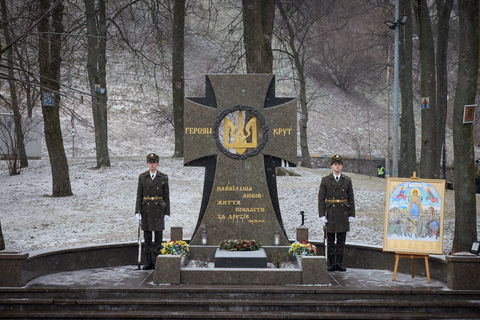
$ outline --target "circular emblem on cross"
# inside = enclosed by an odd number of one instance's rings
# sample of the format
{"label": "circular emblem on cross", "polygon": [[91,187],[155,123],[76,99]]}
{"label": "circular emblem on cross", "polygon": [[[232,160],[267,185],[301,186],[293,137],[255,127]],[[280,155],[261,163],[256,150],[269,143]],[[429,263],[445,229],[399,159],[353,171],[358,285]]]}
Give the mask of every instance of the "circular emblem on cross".
{"label": "circular emblem on cross", "polygon": [[257,155],[264,147],[268,139],[268,128],[264,116],[254,108],[246,105],[238,105],[225,110],[218,115],[214,128],[213,134],[218,148],[222,153],[234,159],[245,159],[249,157]]}

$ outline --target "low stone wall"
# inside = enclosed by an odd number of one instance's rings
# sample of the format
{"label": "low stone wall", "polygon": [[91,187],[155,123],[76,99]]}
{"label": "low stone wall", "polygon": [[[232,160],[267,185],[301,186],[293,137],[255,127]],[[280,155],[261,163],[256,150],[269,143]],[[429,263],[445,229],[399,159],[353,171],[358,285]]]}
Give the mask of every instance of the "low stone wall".
{"label": "low stone wall", "polygon": [[137,265],[138,247],[137,243],[115,243],[113,244],[91,246],[85,246],[52,250],[46,250],[31,252],[24,262],[22,274],[22,280],[24,284],[29,281],[35,278],[46,274],[83,269],[118,266],[123,265]]}
{"label": "low stone wall", "polygon": [[[348,157],[343,157],[344,171],[347,172],[362,174],[367,175],[377,176],[377,168],[381,165],[385,166],[385,158],[360,158],[350,157],[346,156]],[[312,168],[330,168],[330,158],[334,155],[311,155]],[[302,158],[298,158],[298,162],[299,164]]]}
{"label": "low stone wall", "polygon": [[[383,252],[382,247],[378,247],[372,246],[347,244],[345,251],[344,263],[347,267],[367,269],[374,269],[389,270],[393,271],[395,263],[395,253],[391,252]],[[447,283],[448,274],[447,269],[447,264],[445,258],[442,256],[429,255],[429,266],[431,278]],[[399,259],[398,272],[409,274],[411,269],[411,263],[410,259]],[[417,275],[426,276],[426,273],[424,260],[419,259],[415,259],[415,274]]]}
{"label": "low stone wall", "polygon": [[[344,167],[343,171],[348,172],[362,174],[366,175],[377,176],[377,168],[383,165],[385,168],[385,163],[386,163],[384,158],[367,158],[351,157],[345,156],[347,157],[343,157]],[[313,168],[330,168],[330,158],[334,155],[311,155],[311,162]],[[450,167],[446,167],[445,174],[446,179],[447,183],[447,188],[453,189],[453,169]],[[476,185],[477,190],[476,193],[480,193],[480,176]],[[302,158],[298,156],[297,163],[300,164]],[[443,173],[441,173],[441,177],[443,178]],[[385,174],[389,173],[385,171]]]}
{"label": "low stone wall", "polygon": [[476,256],[446,256],[447,264],[447,273],[450,275],[447,280],[447,284],[450,289],[477,290],[480,288],[480,280],[478,276],[478,271],[480,267],[480,257]]}

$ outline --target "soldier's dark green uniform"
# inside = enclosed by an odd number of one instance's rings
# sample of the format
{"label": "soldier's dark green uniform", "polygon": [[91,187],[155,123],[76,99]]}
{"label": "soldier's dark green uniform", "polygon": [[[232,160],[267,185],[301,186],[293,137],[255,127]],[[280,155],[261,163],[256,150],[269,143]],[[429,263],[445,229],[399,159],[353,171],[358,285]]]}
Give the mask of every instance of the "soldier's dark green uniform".
{"label": "soldier's dark green uniform", "polygon": [[[341,173],[338,182],[332,173],[322,178],[318,195],[318,209],[320,217],[326,216],[327,220],[326,228],[327,236],[327,250],[328,270],[332,271],[336,270],[343,271],[347,270],[342,265],[346,234],[350,229],[349,217],[355,217],[355,207],[353,190],[351,178]],[[343,161],[340,155],[335,155],[331,160],[331,165],[338,163],[343,165]],[[338,239],[335,245],[335,235]]]}
{"label": "soldier's dark green uniform", "polygon": [[[168,176],[156,170],[154,179],[152,179],[150,170],[139,175],[138,182],[135,213],[141,213],[141,228],[144,232],[146,261],[147,262],[143,269],[151,269],[154,267],[156,258],[160,251],[163,235],[163,231],[165,227],[165,215],[170,215],[169,187],[168,180]],[[158,163],[159,157],[154,153],[147,155],[147,163]],[[155,235],[155,241],[152,243],[152,231]]]}

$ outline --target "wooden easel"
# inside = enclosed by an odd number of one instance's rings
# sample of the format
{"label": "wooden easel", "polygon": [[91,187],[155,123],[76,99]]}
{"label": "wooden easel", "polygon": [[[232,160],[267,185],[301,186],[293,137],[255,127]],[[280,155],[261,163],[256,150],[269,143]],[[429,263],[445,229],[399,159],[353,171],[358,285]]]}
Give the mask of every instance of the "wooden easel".
{"label": "wooden easel", "polygon": [[[419,258],[424,259],[425,263],[425,267],[427,278],[427,282],[430,283],[430,275],[428,259],[429,255],[413,253],[403,252],[395,252],[395,263],[393,277],[392,281],[395,281],[398,267],[399,258],[410,258],[411,260],[411,277],[414,278],[414,267],[415,263],[414,259]],[[416,171],[413,171],[413,173],[411,179],[418,179],[420,178],[416,176]]]}
{"label": "wooden easel", "polygon": [[414,278],[415,271],[414,270],[414,266],[415,264],[414,259],[417,258],[423,258],[425,262],[425,267],[427,278],[427,282],[430,283],[430,277],[429,264],[428,259],[429,255],[413,253],[399,252],[395,252],[395,263],[393,277],[392,281],[396,281],[397,270],[398,268],[399,258],[410,258],[411,260],[411,277]]}

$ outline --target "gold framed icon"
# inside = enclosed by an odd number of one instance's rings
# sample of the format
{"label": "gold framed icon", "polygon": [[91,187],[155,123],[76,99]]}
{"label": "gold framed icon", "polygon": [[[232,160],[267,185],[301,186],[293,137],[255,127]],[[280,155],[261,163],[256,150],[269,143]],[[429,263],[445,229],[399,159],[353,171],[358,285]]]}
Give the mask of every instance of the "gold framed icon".
{"label": "gold framed icon", "polygon": [[404,252],[423,254],[443,254],[443,246],[445,195],[445,180],[441,179],[395,178],[388,177],[386,194],[384,228],[383,251]]}

